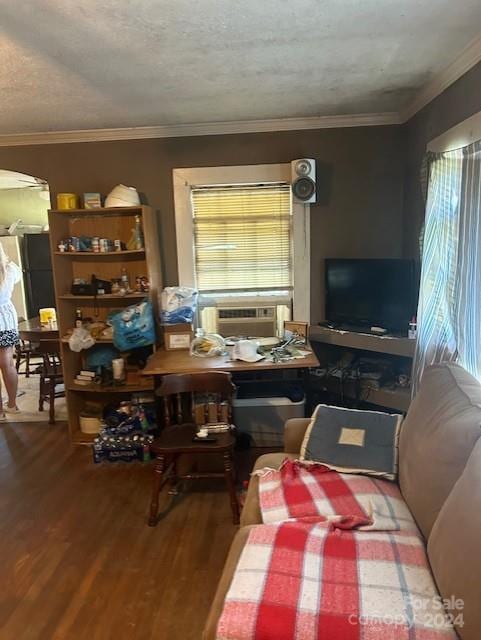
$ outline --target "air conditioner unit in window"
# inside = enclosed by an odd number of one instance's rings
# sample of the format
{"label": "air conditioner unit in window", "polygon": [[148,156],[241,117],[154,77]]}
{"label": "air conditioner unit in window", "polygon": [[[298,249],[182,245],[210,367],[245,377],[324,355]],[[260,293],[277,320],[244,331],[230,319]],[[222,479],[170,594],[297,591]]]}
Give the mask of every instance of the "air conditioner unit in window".
{"label": "air conditioner unit in window", "polygon": [[217,313],[217,332],[225,337],[230,336],[243,336],[262,337],[275,336],[277,333],[276,306],[264,306],[252,307],[220,307],[216,309]]}

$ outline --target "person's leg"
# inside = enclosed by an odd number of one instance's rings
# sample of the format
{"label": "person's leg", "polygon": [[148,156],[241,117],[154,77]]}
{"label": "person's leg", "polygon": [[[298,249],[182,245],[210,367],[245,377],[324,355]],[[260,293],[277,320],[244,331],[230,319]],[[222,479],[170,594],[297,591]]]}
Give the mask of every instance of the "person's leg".
{"label": "person's leg", "polygon": [[18,385],[18,375],[15,366],[13,356],[13,347],[0,348],[0,368],[8,396],[8,402],[7,409],[16,409],[16,401]]}
{"label": "person's leg", "polygon": [[0,420],[4,421],[5,417],[4,411],[3,407],[2,390],[1,378],[0,381]]}

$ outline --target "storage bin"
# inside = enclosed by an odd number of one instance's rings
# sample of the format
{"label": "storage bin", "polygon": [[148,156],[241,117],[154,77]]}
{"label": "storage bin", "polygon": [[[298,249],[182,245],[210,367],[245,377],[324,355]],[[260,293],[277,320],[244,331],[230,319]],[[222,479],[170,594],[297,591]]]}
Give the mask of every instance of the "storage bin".
{"label": "storage bin", "polygon": [[297,402],[293,402],[285,397],[267,397],[259,398],[234,399],[233,404],[233,421],[239,432],[246,434],[250,437],[251,445],[257,447],[282,447],[284,426],[287,419],[305,417],[305,398]]}

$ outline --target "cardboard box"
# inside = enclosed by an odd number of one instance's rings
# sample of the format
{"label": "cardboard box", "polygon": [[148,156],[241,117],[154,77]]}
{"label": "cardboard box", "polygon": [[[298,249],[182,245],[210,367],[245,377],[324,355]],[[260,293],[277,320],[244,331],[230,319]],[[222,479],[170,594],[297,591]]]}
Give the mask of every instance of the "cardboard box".
{"label": "cardboard box", "polygon": [[308,333],[308,322],[286,321],[284,323],[284,338],[288,337],[292,337],[292,335],[296,335],[300,339],[302,339],[306,344]]}
{"label": "cardboard box", "polygon": [[83,193],[83,204],[85,209],[94,209],[102,207],[101,197],[101,193],[92,192],[94,193]]}
{"label": "cardboard box", "polygon": [[177,324],[162,324],[164,337],[164,348],[167,350],[189,350],[191,342],[194,336],[193,325],[190,323],[181,323]]}

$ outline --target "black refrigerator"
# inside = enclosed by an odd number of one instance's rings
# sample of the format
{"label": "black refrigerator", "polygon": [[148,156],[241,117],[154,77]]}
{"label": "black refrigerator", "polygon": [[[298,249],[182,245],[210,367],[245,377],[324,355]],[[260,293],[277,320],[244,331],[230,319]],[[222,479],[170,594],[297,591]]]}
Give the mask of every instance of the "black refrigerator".
{"label": "black refrigerator", "polygon": [[49,239],[49,233],[42,233],[40,234],[25,234],[23,237],[23,261],[24,279],[28,316],[30,318],[37,316],[40,308],[51,307],[55,307],[55,297]]}

